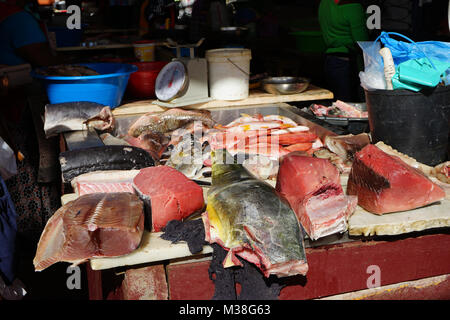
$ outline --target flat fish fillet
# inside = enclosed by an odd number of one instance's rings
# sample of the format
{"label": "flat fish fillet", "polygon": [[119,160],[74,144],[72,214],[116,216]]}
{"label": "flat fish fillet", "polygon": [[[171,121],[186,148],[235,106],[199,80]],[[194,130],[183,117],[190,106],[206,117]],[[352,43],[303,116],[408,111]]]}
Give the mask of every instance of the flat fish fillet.
{"label": "flat fish fillet", "polygon": [[97,171],[83,174],[78,176],[71,181],[71,184],[73,189],[77,195],[81,195],[98,192],[102,193],[121,192],[126,192],[135,193],[132,184],[134,178],[139,172],[139,170],[108,170],[106,171]]}
{"label": "flat fish fillet", "polygon": [[196,211],[201,210],[204,206],[204,200],[202,188],[194,182],[187,178],[184,174],[169,166],[156,166],[142,169],[133,181],[133,186],[139,196],[143,199],[146,204],[147,208],[151,209],[151,230],[157,232],[162,230],[170,220],[183,220]]}
{"label": "flat fish fillet", "polygon": [[314,240],[332,234],[346,231],[348,226],[347,222],[349,217],[353,212],[357,204],[357,198],[354,196],[346,196],[343,191],[340,181],[340,177],[338,169],[329,161],[325,159],[316,158],[305,156],[294,152],[282,158],[277,178],[276,190],[287,200],[310,238]]}
{"label": "flat fish fillet", "polygon": [[140,244],[144,228],[144,218],[143,203],[136,195],[129,193],[94,193],[82,196],[58,209],[53,216],[49,219],[41,236],[33,263],[36,271],[41,271],[58,262],[70,262],[76,265],[94,257],[109,257],[125,255],[135,250]]}
{"label": "flat fish fillet", "polygon": [[370,144],[363,148],[360,152],[356,153],[348,180],[347,189],[348,195],[358,195],[358,204],[366,210],[373,213],[381,215],[386,213],[410,210],[424,206],[441,200],[445,198],[445,193],[443,189],[434,183],[423,173],[407,164],[397,157],[389,155],[374,145]]}

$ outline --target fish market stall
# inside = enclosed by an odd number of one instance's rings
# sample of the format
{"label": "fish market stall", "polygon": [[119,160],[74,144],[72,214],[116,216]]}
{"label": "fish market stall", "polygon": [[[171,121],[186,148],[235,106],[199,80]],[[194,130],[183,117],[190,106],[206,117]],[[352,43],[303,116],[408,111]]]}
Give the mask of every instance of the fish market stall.
{"label": "fish market stall", "polygon": [[[246,282],[240,279],[236,270],[228,275],[241,285],[241,292],[224,294],[222,285],[230,284],[217,276],[217,263],[227,260],[212,242],[197,244],[179,235],[178,242],[164,236],[165,232],[154,226],[144,228],[139,244],[134,243],[129,253],[121,255],[116,252],[107,257],[90,257],[84,265],[89,285],[90,299],[171,299],[175,300],[250,297],[257,299],[271,290],[270,299],[315,299],[353,292],[352,298],[387,298],[414,297],[418,279],[424,294],[439,296],[448,289],[449,281],[446,275],[450,273],[448,246],[450,242],[448,231],[450,220],[449,202],[438,194],[439,201],[424,207],[385,215],[376,215],[355,204],[353,196],[346,196],[351,164],[345,157],[354,152],[339,141],[346,139],[308,119],[299,109],[286,103],[271,103],[228,106],[222,105],[210,109],[212,119],[223,127],[238,119],[249,121],[246,117],[257,115],[264,117],[282,116],[293,121],[300,131],[289,133],[289,138],[306,137],[306,131],[315,135],[307,147],[311,148],[316,138],[320,139],[321,145],[305,150],[313,156],[305,157],[300,148],[301,159],[307,158],[327,161],[334,164],[324,174],[334,181],[332,186],[319,183],[318,188],[322,190],[317,201],[312,197],[305,208],[306,213],[300,216],[308,218],[308,207],[327,212],[329,221],[336,221],[332,230],[328,232],[324,220],[318,224],[302,222],[304,238],[303,248],[307,264],[307,271],[298,266],[291,270],[291,276],[283,277],[270,276],[270,285],[261,289],[261,296],[249,295],[249,287],[260,285],[264,275],[244,260],[240,259],[244,266],[231,268],[254,275]],[[135,165],[145,168],[149,165],[138,155],[130,167],[111,167],[121,159],[113,160],[114,149],[134,148],[130,145],[113,146],[108,144],[124,144],[121,139],[145,113],[145,108],[160,108],[144,101],[113,109],[115,129],[108,136],[95,130],[64,132],[61,136],[65,153],[88,148],[110,148],[108,152],[109,164],[98,171],[85,172],[78,167],[78,176],[73,178],[63,169],[63,175],[77,193],[67,193],[62,198],[63,207],[75,200],[90,194],[87,188],[102,188],[110,182],[126,191],[138,187],[141,193],[156,196],[157,190],[148,190],[134,178],[140,173],[147,179],[151,173],[154,183],[161,186],[164,182],[157,182],[159,173],[146,172]],[[171,164],[187,175],[196,186],[185,187],[192,192],[200,188],[207,205],[209,191],[215,185],[210,176],[201,174],[206,167],[190,168]],[[282,190],[273,174],[246,167],[255,175],[286,195],[296,190]],[[198,209],[198,214],[184,221],[193,221],[191,234],[198,233],[201,220]],[[360,148],[368,143],[366,135],[349,139]],[[288,172],[301,168],[294,156],[291,169],[282,162]],[[165,191],[174,193],[180,207],[186,206],[177,191]],[[304,146],[295,139],[283,148]],[[321,194],[328,194],[326,202],[320,199]],[[106,114],[102,124],[111,122]],[[231,264],[237,256],[227,256]],[[171,171],[163,176],[172,179]],[[313,175],[304,181],[314,181]],[[156,202],[151,205],[156,213]],[[314,184],[306,182],[308,189]],[[312,173],[302,172],[301,177]],[[286,125],[284,131],[293,128]],[[233,148],[227,148],[228,152],[233,152]],[[396,152],[385,148],[385,152]],[[127,237],[131,243],[136,240]],[[167,111],[155,110],[162,114]],[[287,173],[289,179],[293,173]]]}
{"label": "fish market stall", "polygon": [[[76,67],[81,74],[75,86],[92,79],[105,86],[104,69],[120,84],[109,98],[89,84],[77,90],[95,96],[96,100],[80,100],[74,94],[69,101],[50,100],[42,116],[44,133],[47,138],[59,136],[61,148],[59,158],[63,190],[62,205],[48,221],[41,236],[33,263],[36,271],[42,271],[61,261],[83,266],[88,280],[90,299],[196,299],[232,300],[317,299],[350,293],[362,298],[406,298],[423,294],[429,297],[448,297],[450,266],[450,209],[450,164],[442,157],[430,163],[420,154],[412,156],[392,140],[385,141],[373,132],[343,134],[329,121],[369,123],[373,130],[375,98],[367,100],[367,108],[338,100],[328,107],[320,104],[334,97],[330,91],[311,85],[306,78],[266,78],[262,89],[249,89],[250,49],[209,49],[204,58],[194,57],[195,48],[202,42],[188,46],[190,57],[178,56],[180,46],[168,40],[167,46],[177,51],[177,58],[162,66],[155,81],[155,99],[121,103],[126,81],[137,67],[124,64],[88,64]],[[45,73],[37,76],[60,89],[66,78]],[[432,102],[439,105],[448,95],[446,89],[438,89],[439,99]],[[310,102],[306,111],[290,104]],[[293,92],[272,92],[292,88]]]}

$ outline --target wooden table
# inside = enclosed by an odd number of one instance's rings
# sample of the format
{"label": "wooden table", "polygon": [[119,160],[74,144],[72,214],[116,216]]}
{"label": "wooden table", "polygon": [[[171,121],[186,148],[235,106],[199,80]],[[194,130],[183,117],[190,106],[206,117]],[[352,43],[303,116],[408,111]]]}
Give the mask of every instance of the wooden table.
{"label": "wooden table", "polygon": [[[279,299],[315,299],[325,297],[329,298],[372,299],[384,298],[393,299],[410,298],[450,299],[450,235],[449,228],[441,228],[395,236],[373,237],[351,237],[347,234],[334,236],[323,241],[318,241],[313,243],[305,242],[309,271],[306,277],[301,276],[291,277],[288,285],[281,290]],[[214,282],[209,278],[208,271],[211,258],[211,247],[205,246],[203,252],[194,256],[190,254],[185,243],[173,244],[158,238],[159,234],[146,232],[143,238],[144,249],[120,258],[93,259],[85,265],[89,286],[89,297],[94,300],[105,299],[137,299],[210,300],[214,293]],[[276,102],[287,97],[277,97],[253,90],[246,101],[226,102],[214,101],[193,107],[203,109],[229,107]],[[134,115],[164,110],[150,100],[130,103],[117,108],[113,111],[116,116]],[[291,98],[295,101],[307,101],[308,97],[314,100],[332,98],[332,93],[311,86],[310,91]],[[378,288],[370,288],[374,272],[378,272],[380,282]],[[65,201],[69,201],[71,196],[67,194]]]}
{"label": "wooden table", "polygon": [[[229,107],[238,107],[254,105],[272,104],[279,103],[322,100],[333,99],[333,94],[331,91],[310,85],[308,89],[302,93],[287,95],[273,95],[257,89],[250,90],[249,97],[245,99],[232,101],[214,100],[204,103],[193,105],[185,107],[191,109],[209,109],[207,110]],[[152,103],[156,100],[151,99],[149,100],[141,100],[124,104],[114,109],[112,113],[116,116],[139,114],[143,114],[149,112],[160,112],[167,109]]]}

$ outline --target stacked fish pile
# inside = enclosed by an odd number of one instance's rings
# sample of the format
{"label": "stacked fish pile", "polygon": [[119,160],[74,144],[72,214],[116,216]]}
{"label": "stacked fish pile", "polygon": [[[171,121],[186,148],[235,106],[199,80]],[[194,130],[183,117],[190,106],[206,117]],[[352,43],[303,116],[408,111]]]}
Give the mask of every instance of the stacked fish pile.
{"label": "stacked fish pile", "polygon": [[[36,270],[42,270],[59,261],[65,261],[77,264],[94,257],[112,257],[130,253],[139,246],[144,229],[155,232],[160,231],[172,220],[184,220],[196,213],[201,213],[207,242],[218,244],[229,252],[223,263],[225,267],[240,265],[236,255],[255,264],[267,278],[272,274],[281,277],[307,273],[308,269],[303,241],[303,229],[312,241],[347,229],[347,222],[357,205],[375,214],[383,214],[416,208],[440,201],[449,193],[449,163],[444,163],[433,168],[423,165],[383,144],[372,145],[368,134],[325,137],[324,142],[308,127],[299,125],[291,119],[280,115],[245,114],[225,125],[216,124],[208,111],[174,109],[161,113],[147,113],[132,123],[124,136],[114,136],[112,128],[115,122],[108,107],[85,103],[83,113],[73,104],[66,109],[48,107],[46,113],[46,132],[48,136],[69,130],[81,130],[91,124],[100,133],[105,146],[68,151],[60,155],[63,181],[72,185],[78,198],[60,208],[48,222],[40,240],[34,263]],[[196,178],[204,173],[209,169],[212,178],[206,201]],[[340,174],[350,174],[346,195],[340,183]],[[254,158],[267,160],[266,165],[247,161]],[[267,178],[277,180],[275,188],[264,182]],[[245,161],[239,164],[237,156],[245,154]]]}
{"label": "stacked fish pile", "polygon": [[209,131],[206,139],[209,143],[212,150],[225,149],[232,155],[239,153],[262,155],[277,159],[293,151],[303,151],[309,154],[323,145],[321,141],[316,134],[311,131],[309,127],[299,125],[294,121],[287,117],[279,115],[269,115],[265,116],[258,114],[251,116],[244,113],[242,116],[224,126],[216,126],[215,131]]}

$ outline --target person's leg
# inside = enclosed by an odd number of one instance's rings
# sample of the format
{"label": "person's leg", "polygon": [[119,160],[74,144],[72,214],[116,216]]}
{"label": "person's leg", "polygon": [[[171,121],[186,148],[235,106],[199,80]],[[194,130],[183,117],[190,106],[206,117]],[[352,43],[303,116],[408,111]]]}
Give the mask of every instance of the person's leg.
{"label": "person's leg", "polygon": [[351,81],[350,66],[350,61],[336,56],[328,55],[325,61],[325,77],[330,90],[333,92],[335,100],[340,100],[350,102],[353,98]]}

